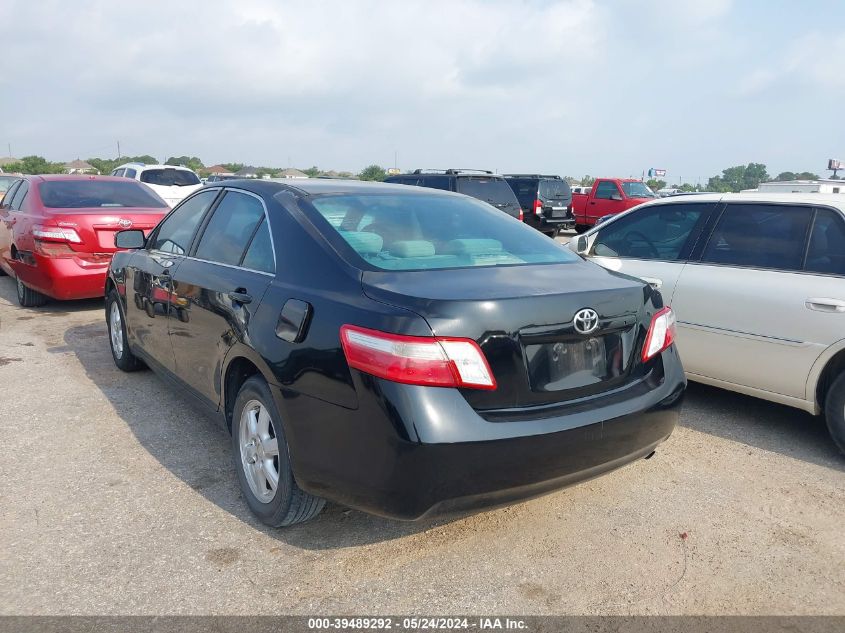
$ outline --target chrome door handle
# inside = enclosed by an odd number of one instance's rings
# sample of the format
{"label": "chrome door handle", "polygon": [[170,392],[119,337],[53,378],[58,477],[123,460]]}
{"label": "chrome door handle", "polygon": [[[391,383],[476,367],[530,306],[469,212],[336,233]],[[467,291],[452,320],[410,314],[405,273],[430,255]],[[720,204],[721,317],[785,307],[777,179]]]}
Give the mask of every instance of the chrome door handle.
{"label": "chrome door handle", "polygon": [[661,290],[663,282],[661,279],[649,277],[640,277],[643,281],[647,283],[656,290]]}
{"label": "chrome door handle", "polygon": [[805,302],[805,307],[812,310],[837,313],[845,313],[845,301],[839,299],[827,298],[808,298]]}

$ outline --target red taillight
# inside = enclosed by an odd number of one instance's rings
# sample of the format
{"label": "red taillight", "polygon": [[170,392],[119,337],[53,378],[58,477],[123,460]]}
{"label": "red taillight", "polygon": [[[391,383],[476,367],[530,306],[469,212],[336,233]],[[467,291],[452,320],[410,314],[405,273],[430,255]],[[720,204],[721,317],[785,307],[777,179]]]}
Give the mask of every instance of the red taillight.
{"label": "red taillight", "polygon": [[642,350],[642,361],[646,362],[672,345],[675,339],[676,332],[675,319],[674,313],[670,307],[665,307],[657,312],[653,317]]}
{"label": "red taillight", "polygon": [[540,199],[536,199],[534,202],[534,211],[535,215],[539,215],[538,216],[542,214],[543,203]]}
{"label": "red taillight", "polygon": [[37,240],[77,243],[83,243],[77,232],[72,228],[56,226],[47,226],[35,225],[32,229],[33,237]]}
{"label": "red taillight", "polygon": [[476,342],[470,339],[423,337],[392,334],[351,325],[342,325],[340,332],[341,343],[349,366],[369,374],[400,383],[430,386],[495,390],[496,382],[484,355]]}

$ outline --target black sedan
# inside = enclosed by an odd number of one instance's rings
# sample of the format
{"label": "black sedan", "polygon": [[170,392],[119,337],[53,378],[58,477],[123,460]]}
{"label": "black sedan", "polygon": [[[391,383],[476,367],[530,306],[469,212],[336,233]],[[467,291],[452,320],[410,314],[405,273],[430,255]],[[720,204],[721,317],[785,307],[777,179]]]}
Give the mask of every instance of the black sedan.
{"label": "black sedan", "polygon": [[480,201],[458,194],[398,185],[314,179],[294,184],[232,180],[198,191],[172,210],[152,232],[122,231],[116,245],[128,249],[114,256],[106,286],[106,316],[116,365],[127,372],[146,365],[168,377],[220,415],[231,431],[233,456],[243,493],[254,514],[271,526],[290,525],[316,516],[327,499],[385,517],[412,519],[533,496],[589,478],[650,454],[673,430],[686,379],[673,344],[674,316],[648,284],[589,263],[513,218]]}

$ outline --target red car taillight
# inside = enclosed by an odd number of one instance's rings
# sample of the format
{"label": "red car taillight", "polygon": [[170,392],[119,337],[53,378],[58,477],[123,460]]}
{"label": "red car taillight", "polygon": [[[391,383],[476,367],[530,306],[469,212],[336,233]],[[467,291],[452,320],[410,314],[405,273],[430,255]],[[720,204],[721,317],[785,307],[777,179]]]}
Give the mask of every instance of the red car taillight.
{"label": "red car taillight", "polygon": [[37,240],[77,243],[83,243],[77,232],[72,228],[53,226],[34,225],[32,229],[33,237]]}
{"label": "red car taillight", "polygon": [[534,214],[538,216],[542,214],[542,210],[543,204],[541,200],[537,198],[534,202]]}
{"label": "red car taillight", "polygon": [[520,208],[518,217],[519,221],[523,222],[524,220],[524,213],[522,209],[523,208]]}
{"label": "red car taillight", "polygon": [[341,343],[349,366],[369,374],[400,383],[428,386],[495,390],[497,386],[484,354],[475,341],[470,339],[423,337],[392,334],[351,325],[343,325],[340,330]]}
{"label": "red car taillight", "polygon": [[675,339],[676,332],[675,317],[674,313],[670,307],[665,307],[657,312],[653,317],[643,346],[642,355],[643,362],[647,361],[671,346]]}

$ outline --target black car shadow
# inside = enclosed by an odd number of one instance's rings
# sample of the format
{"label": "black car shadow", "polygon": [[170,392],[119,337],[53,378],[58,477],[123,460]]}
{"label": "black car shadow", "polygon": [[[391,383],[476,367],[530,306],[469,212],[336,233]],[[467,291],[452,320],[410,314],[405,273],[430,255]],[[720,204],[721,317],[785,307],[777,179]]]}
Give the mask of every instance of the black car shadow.
{"label": "black car shadow", "polygon": [[384,519],[329,503],[318,517],[306,524],[280,529],[269,528],[255,519],[241,495],[231,458],[230,435],[215,416],[205,413],[190,395],[180,393],[147,369],[130,375],[115,368],[111,355],[106,327],[105,320],[99,323],[70,327],[65,334],[65,345],[76,355],[89,378],[106,397],[140,443],[160,464],[208,500],[253,528],[290,545],[311,550],[343,548],[397,539],[443,525],[461,517],[453,517],[409,523]]}
{"label": "black car shadow", "polygon": [[104,299],[100,298],[66,301],[50,300],[43,306],[32,308],[27,308],[20,306],[17,297],[16,283],[13,277],[6,276],[0,276],[0,299],[4,300],[20,310],[20,314],[15,317],[18,321],[32,320],[43,316],[52,318],[68,316],[73,313],[104,307]]}
{"label": "black car shadow", "polygon": [[839,451],[830,437],[823,417],[812,415],[801,410],[699,383],[689,382],[679,425],[705,433],[836,470],[845,471],[845,457]]}

